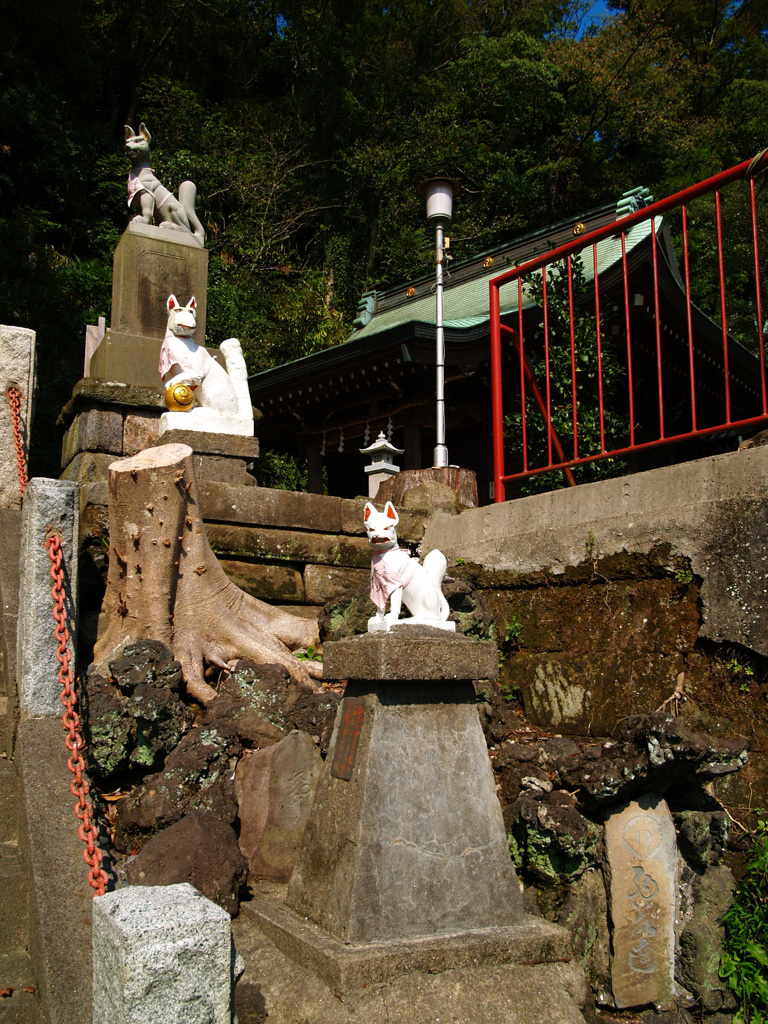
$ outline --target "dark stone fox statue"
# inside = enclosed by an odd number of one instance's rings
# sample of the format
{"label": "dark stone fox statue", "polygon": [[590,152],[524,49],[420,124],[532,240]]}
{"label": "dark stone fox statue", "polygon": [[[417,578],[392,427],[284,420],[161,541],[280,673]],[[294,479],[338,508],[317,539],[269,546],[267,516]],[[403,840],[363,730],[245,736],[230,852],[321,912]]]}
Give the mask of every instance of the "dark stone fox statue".
{"label": "dark stone fox statue", "polygon": [[151,136],[145,125],[141,123],[137,134],[129,124],[124,127],[125,147],[131,161],[131,168],[128,178],[128,206],[135,214],[133,220],[187,233],[202,248],[205,242],[205,235],[203,227],[195,212],[196,186],[192,181],[183,181],[179,187],[178,199],[159,181],[151,167],[150,147]]}

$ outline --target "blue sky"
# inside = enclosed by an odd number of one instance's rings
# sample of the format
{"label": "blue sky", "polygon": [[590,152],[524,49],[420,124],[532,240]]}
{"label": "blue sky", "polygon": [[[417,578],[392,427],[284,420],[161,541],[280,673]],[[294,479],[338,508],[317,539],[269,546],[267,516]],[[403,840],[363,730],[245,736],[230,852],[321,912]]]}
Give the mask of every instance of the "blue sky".
{"label": "blue sky", "polygon": [[584,20],[584,30],[588,27],[591,22],[596,21],[600,21],[603,16],[610,14],[606,0],[595,0],[595,2],[591,4],[588,15]]}

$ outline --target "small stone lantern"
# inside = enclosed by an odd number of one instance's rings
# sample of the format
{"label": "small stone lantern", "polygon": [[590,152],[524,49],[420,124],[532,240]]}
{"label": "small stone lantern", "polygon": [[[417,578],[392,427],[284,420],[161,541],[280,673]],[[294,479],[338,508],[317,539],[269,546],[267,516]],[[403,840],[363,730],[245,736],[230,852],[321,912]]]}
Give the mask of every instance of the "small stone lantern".
{"label": "small stone lantern", "polygon": [[364,468],[369,480],[369,496],[372,500],[376,494],[381,483],[389,477],[399,472],[399,467],[393,463],[393,454],[403,454],[404,449],[398,449],[389,442],[381,430],[375,442],[366,448],[358,449],[362,455],[371,455],[372,463]]}

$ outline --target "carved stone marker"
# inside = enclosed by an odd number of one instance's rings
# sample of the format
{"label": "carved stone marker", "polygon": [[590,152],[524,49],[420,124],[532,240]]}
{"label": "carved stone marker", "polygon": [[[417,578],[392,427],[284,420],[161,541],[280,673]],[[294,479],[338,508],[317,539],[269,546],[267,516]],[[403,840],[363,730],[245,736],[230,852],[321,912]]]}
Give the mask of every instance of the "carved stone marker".
{"label": "carved stone marker", "polygon": [[675,991],[674,974],[675,939],[674,934],[677,849],[674,826],[666,802],[657,794],[647,794],[622,806],[607,818],[605,828],[606,847],[611,876],[610,894],[613,937],[613,953],[611,971],[614,1005],[618,1008],[655,1004],[664,1006],[672,999]]}
{"label": "carved stone marker", "polygon": [[250,880],[263,879],[287,882],[292,874],[300,850],[322,765],[322,759],[318,748],[307,733],[295,730],[278,743],[265,749],[249,752],[238,764],[235,775],[234,786],[241,821],[240,848],[248,863]]}

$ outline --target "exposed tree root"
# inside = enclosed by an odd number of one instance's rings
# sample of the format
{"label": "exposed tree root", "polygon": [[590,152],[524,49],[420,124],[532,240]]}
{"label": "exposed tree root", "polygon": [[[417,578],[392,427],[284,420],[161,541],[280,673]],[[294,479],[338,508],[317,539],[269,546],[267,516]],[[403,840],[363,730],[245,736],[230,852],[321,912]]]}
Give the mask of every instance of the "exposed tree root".
{"label": "exposed tree root", "polygon": [[244,593],[229,581],[208,544],[200,512],[190,449],[187,445],[173,444],[146,450],[112,464],[109,473],[109,513],[110,563],[103,609],[108,618],[108,628],[96,644],[94,661],[104,662],[130,640],[155,639],[165,642],[182,665],[189,696],[207,705],[217,693],[204,679],[205,663],[221,667],[240,657],[259,663],[280,663],[299,682],[311,684],[311,677],[322,674],[318,663],[300,661],[290,652],[317,643],[317,623],[280,611]]}

